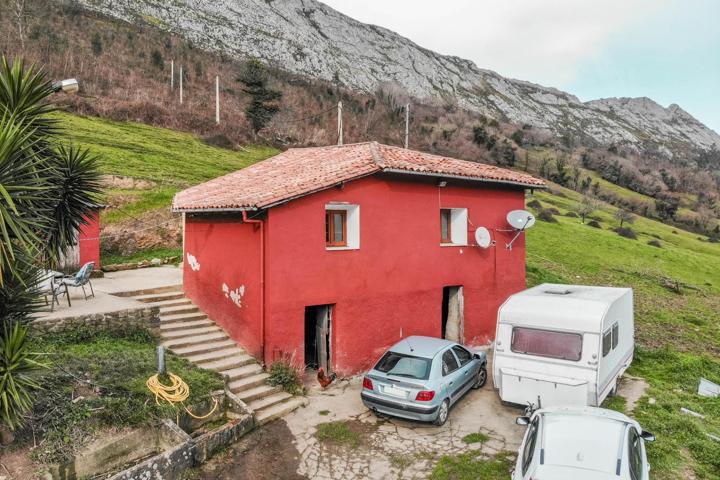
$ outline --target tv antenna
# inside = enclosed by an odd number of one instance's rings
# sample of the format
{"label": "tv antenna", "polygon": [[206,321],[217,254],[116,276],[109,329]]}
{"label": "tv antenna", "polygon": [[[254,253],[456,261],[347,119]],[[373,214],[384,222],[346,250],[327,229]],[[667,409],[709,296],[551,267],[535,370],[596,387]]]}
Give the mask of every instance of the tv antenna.
{"label": "tv antenna", "polygon": [[515,210],[508,213],[506,217],[507,221],[516,233],[515,235],[506,246],[507,250],[512,250],[512,245],[521,234],[526,230],[532,227],[535,223],[535,218],[533,214],[524,210]]}

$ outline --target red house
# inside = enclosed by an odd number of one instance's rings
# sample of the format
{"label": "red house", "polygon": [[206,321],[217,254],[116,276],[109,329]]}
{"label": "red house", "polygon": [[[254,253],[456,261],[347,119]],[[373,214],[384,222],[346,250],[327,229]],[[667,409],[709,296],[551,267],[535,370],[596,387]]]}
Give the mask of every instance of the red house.
{"label": "red house", "polygon": [[[521,237],[510,251],[504,245],[512,236],[505,219],[507,212],[524,207],[524,190],[544,187],[544,182],[531,176],[492,166],[372,143],[314,148],[292,149],[257,164],[178,193],[174,199],[173,210],[184,213],[184,287],[187,295],[249,352],[266,363],[291,352],[308,364],[349,376],[370,366],[388,346],[409,335],[443,336],[468,344],[485,344],[493,339],[497,308],[509,295],[525,288],[525,241]],[[473,232],[481,226],[489,228],[498,246],[484,249],[475,245]]]}

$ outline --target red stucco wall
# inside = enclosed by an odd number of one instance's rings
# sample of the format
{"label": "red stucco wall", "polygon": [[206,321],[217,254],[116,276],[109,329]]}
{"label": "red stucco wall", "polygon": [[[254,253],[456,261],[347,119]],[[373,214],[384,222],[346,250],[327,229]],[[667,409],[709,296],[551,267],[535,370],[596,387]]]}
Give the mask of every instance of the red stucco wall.
{"label": "red stucco wall", "polygon": [[[510,233],[496,232],[494,228],[507,229],[505,215],[510,210],[524,208],[523,191],[448,185],[440,189],[430,180],[369,177],[348,183],[341,189],[333,188],[270,209],[266,223],[266,282],[265,359],[268,363],[282,352],[293,353],[303,360],[304,336],[304,309],[308,305],[334,304],[332,324],[333,367],[341,375],[353,374],[370,366],[386,348],[403,337],[413,334],[439,336],[441,331],[442,290],[444,286],[464,285],[465,342],[474,345],[485,344],[494,337],[497,307],[511,294],[525,288],[525,244],[522,236],[511,251],[504,249]],[[213,223],[187,218],[185,238],[186,251],[194,254],[201,265],[199,272],[192,271],[185,257],[185,289],[189,296],[212,318],[226,328],[232,337],[256,356],[260,350],[259,325],[259,231],[254,226],[235,223]],[[346,202],[360,205],[360,250],[326,251],[324,240],[324,213],[327,202]],[[441,208],[468,208],[468,240],[472,245],[475,226],[485,226],[491,230],[499,246],[485,250],[475,247],[440,246],[440,212]],[[221,290],[223,281],[234,287],[244,283],[247,292],[239,309],[225,298]]]}
{"label": "red stucco wall", "polygon": [[[235,340],[251,354],[259,358],[261,352],[260,329],[260,229],[254,225],[241,223],[241,219],[225,219],[209,221],[187,217],[185,223],[184,284],[185,294],[212,319],[220,324],[228,333]],[[243,287],[244,292],[239,301],[240,305],[234,302],[229,291],[237,291]],[[187,254],[193,255],[200,266],[193,270]],[[227,285],[228,292],[223,291],[223,285]]]}
{"label": "red stucco wall", "polygon": [[78,237],[79,245],[79,262],[81,266],[88,262],[95,262],[95,269],[100,269],[100,227],[99,212],[96,211],[85,218],[87,224],[81,226]]}

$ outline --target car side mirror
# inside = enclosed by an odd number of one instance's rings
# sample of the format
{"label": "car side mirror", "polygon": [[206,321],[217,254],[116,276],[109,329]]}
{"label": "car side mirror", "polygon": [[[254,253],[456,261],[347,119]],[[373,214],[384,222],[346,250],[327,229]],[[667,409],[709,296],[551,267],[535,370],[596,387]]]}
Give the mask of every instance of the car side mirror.
{"label": "car side mirror", "polygon": [[474,359],[480,360],[483,357],[478,353],[474,353],[473,356]]}
{"label": "car side mirror", "polygon": [[525,426],[529,425],[530,421],[530,418],[526,416],[521,416],[516,418],[516,424],[519,425]]}
{"label": "car side mirror", "polygon": [[649,432],[643,430],[640,435],[643,440],[647,442],[653,442],[657,439],[653,433]]}

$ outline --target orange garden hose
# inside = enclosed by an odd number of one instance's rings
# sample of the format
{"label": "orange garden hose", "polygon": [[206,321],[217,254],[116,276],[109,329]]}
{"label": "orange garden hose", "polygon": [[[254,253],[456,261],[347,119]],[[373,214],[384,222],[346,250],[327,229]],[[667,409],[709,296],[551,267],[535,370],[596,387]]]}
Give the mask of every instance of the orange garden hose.
{"label": "orange garden hose", "polygon": [[184,401],[188,399],[190,392],[189,386],[177,375],[168,372],[171,382],[170,386],[163,384],[160,380],[158,374],[153,375],[147,380],[146,384],[148,388],[155,396],[156,405],[161,405],[161,401],[165,401],[175,407],[175,404],[180,403],[188,415],[195,419],[201,420],[209,417],[217,410],[219,403],[217,399],[213,398],[214,403],[213,407],[209,413],[203,416],[198,416],[194,414],[184,405]]}

